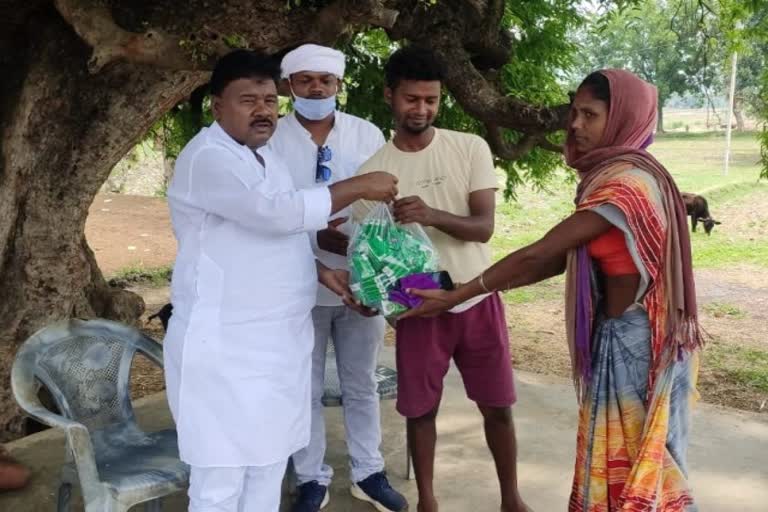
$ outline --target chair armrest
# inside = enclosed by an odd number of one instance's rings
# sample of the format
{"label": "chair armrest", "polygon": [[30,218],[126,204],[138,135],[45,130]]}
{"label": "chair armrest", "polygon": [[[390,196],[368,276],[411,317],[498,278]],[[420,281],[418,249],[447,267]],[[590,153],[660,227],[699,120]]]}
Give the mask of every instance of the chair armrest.
{"label": "chair armrest", "polygon": [[38,403],[37,405],[22,402],[17,395],[16,399],[22,409],[24,410],[25,414],[39,422],[54,428],[59,428],[65,431],[72,428],[80,427],[85,428],[82,424],[60,415],[52,412]]}
{"label": "chair armrest", "polygon": [[163,348],[161,344],[147,336],[141,335],[141,341],[136,346],[136,351],[145,355],[148,359],[161,368],[163,367]]}
{"label": "chair armrest", "polygon": [[99,478],[89,431],[83,424],[52,412],[44,407],[40,402],[36,394],[22,393],[14,385],[14,392],[16,401],[26,414],[38,421],[52,427],[64,430],[81,482],[91,481],[98,482]]}
{"label": "chair armrest", "polygon": [[17,361],[12,368],[11,381],[11,385],[15,401],[26,414],[41,423],[56,428],[66,429],[78,426],[85,428],[82,424],[58,414],[54,413],[43,406],[39,399],[37,386],[33,384],[35,380],[33,374],[26,368],[21,365]]}

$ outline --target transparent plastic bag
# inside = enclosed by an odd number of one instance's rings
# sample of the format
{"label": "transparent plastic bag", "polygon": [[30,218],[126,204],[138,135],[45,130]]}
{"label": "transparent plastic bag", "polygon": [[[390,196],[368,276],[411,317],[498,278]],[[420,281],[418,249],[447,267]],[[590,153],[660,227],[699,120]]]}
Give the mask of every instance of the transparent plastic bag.
{"label": "transparent plastic bag", "polygon": [[397,316],[407,310],[407,307],[389,299],[389,292],[394,289],[399,279],[413,274],[439,271],[439,257],[432,243],[420,225],[416,224],[401,225],[396,223],[387,204],[381,203],[372,209],[363,221],[356,229],[351,239],[348,254],[350,273],[350,288],[357,298],[366,306],[377,309],[387,317]]}

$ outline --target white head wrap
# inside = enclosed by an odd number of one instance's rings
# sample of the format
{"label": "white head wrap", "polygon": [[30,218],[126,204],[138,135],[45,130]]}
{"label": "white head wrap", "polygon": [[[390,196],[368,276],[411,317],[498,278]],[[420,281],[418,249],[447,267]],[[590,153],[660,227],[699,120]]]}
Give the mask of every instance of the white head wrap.
{"label": "white head wrap", "polygon": [[341,52],[332,48],[311,44],[305,44],[287,53],[283,58],[281,65],[281,78],[288,78],[295,73],[305,71],[332,74],[339,78],[343,78],[345,67],[345,55]]}

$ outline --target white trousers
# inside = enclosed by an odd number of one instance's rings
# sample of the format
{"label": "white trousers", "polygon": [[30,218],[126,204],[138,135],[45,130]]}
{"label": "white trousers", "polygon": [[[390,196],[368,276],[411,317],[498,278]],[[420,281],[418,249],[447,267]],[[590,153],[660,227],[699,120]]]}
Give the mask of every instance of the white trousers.
{"label": "white trousers", "polygon": [[279,512],[282,484],[287,461],[268,466],[230,467],[191,467],[189,494],[189,512]]}

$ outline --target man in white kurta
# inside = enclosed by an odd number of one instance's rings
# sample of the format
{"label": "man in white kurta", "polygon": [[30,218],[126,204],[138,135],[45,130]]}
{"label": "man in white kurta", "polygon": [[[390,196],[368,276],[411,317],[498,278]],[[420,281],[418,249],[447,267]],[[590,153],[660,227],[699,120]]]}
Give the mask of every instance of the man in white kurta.
{"label": "man in white kurta", "polygon": [[[339,296],[320,284],[316,305],[312,313],[315,336],[314,352],[312,358],[312,406],[310,444],[292,456],[299,486],[292,512],[317,512],[330,502],[329,489],[334,470],[324,461],[326,449],[324,407],[322,401],[324,390],[327,348],[332,339],[343,399],[343,410],[353,496],[375,504],[379,510],[397,512],[407,507],[407,500],[391,487],[384,472],[385,465],[380,449],[381,439],[380,406],[375,375],[379,350],[384,338],[385,323],[383,316],[365,317],[344,304]],[[281,62],[281,76],[291,95],[294,111],[279,120],[268,146],[285,162],[297,188],[313,190],[354,176],[361,165],[386,143],[382,131],[369,121],[336,110],[336,96],[340,88],[345,66],[345,55],[338,50],[313,44],[305,44],[286,54]],[[332,216],[330,227],[309,235],[317,258],[328,267],[346,269],[348,239],[355,229],[347,208]]]}
{"label": "man in white kurta", "polygon": [[277,115],[276,66],[271,60],[241,49],[221,58],[210,80],[215,123],[195,136],[180,154],[167,196],[178,247],[172,282],[173,313],[165,341],[165,368],[168,399],[178,429],[180,457],[191,466],[190,512],[276,512],[279,506],[281,481],[289,455],[307,444],[309,439],[311,354],[314,340],[311,312],[316,299],[318,274],[335,291],[344,293],[343,275],[316,264],[307,233],[325,227],[329,215],[353,201],[355,195],[389,197],[395,193],[394,178],[381,172],[378,182],[354,183],[297,191],[285,167],[264,144],[273,132]]}

